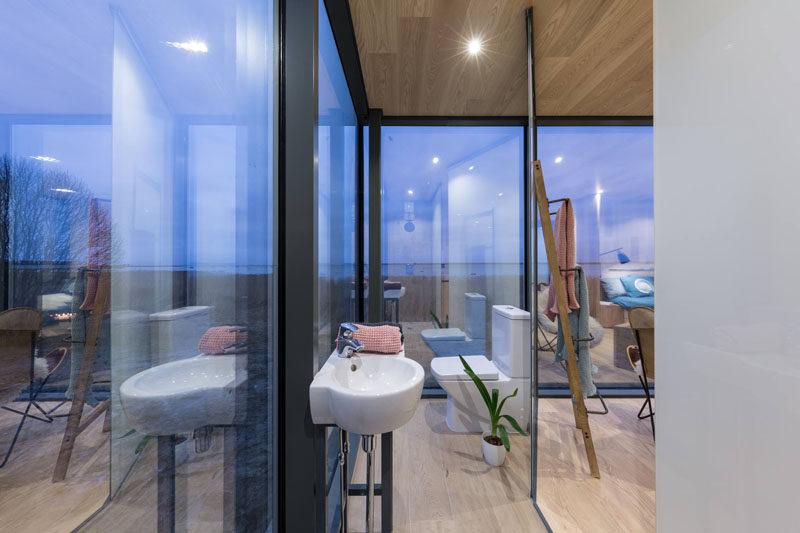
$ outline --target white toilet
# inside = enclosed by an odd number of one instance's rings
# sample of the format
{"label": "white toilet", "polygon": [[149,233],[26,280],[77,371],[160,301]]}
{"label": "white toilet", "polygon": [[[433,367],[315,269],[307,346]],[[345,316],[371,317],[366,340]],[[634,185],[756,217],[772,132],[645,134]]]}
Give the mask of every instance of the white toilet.
{"label": "white toilet", "polygon": [[153,364],[162,364],[199,355],[198,342],[203,335],[210,328],[211,316],[211,306],[189,306],[155,313],[149,314],[151,339],[150,344]]}
{"label": "white toilet", "polygon": [[[482,356],[466,356],[465,359],[476,374],[482,379],[488,390],[498,389],[501,399],[518,390],[517,396],[507,399],[503,412],[514,417],[524,429],[528,426],[531,403],[530,398],[530,372],[531,350],[530,313],[509,305],[495,305],[492,309],[492,360]],[[459,357],[437,357],[431,363],[432,374],[447,394],[446,422],[449,428],[455,432],[478,433],[491,429],[487,409],[475,385],[465,371]],[[514,430],[506,423],[508,430]]]}

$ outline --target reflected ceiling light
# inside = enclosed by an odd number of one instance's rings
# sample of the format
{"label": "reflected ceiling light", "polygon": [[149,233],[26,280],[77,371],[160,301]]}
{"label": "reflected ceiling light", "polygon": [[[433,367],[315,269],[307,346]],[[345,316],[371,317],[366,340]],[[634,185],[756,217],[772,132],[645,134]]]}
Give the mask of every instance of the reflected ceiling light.
{"label": "reflected ceiling light", "polygon": [[30,156],[30,158],[36,160],[46,162],[59,162],[59,160],[55,158],[47,156],[39,155],[37,156]]}
{"label": "reflected ceiling light", "polygon": [[196,40],[179,42],[168,41],[164,42],[169,46],[191,52],[204,54],[208,52],[208,48],[205,42]]}
{"label": "reflected ceiling light", "polygon": [[482,48],[482,41],[478,38],[474,38],[468,42],[467,50],[471,55],[475,55],[479,54]]}
{"label": "reflected ceiling light", "polygon": [[468,170],[470,171],[474,170],[474,166],[470,165],[472,166],[469,166]]}
{"label": "reflected ceiling light", "polygon": [[438,164],[439,162],[439,158],[438,156],[434,156],[432,160],[433,164]]}
{"label": "reflected ceiling light", "polygon": [[50,190],[55,192],[68,193],[76,193],[76,191],[71,189],[65,188],[51,188]]}
{"label": "reflected ceiling light", "polygon": [[563,157],[561,156],[557,156],[554,161],[557,164],[561,163],[563,161]]}
{"label": "reflected ceiling light", "polygon": [[414,192],[413,189],[410,189],[407,191],[409,195],[413,195]]}

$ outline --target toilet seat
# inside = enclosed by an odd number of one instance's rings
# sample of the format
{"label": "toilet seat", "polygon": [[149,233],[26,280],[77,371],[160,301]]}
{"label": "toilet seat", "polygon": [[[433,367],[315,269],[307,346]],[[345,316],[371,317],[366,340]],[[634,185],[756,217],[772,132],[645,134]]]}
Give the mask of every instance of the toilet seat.
{"label": "toilet seat", "polygon": [[[431,361],[431,369],[432,373],[438,382],[447,381],[471,381],[458,357],[438,357]],[[494,363],[482,355],[472,355],[463,357],[478,377],[485,381],[497,381],[500,377],[500,373]]]}

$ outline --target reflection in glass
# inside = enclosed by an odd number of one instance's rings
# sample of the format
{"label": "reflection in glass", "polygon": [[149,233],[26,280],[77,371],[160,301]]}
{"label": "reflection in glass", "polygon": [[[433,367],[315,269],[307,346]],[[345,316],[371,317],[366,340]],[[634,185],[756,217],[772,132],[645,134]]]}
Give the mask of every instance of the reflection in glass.
{"label": "reflection in glass", "polygon": [[[0,404],[20,410],[31,409],[39,419],[27,418],[0,473],[2,492],[20,505],[0,508],[1,521],[40,531],[72,530],[102,507],[87,525],[87,530],[153,529],[168,515],[178,530],[269,529],[273,516],[272,381],[273,222],[274,3],[249,0],[200,4],[182,0],[174,2],[15,3],[0,7],[0,71],[9,82],[0,101],[0,236],[3,310],[29,308],[42,317],[31,353],[0,348],[0,361],[27,362],[17,382],[0,381]],[[0,453],[8,449],[21,416],[8,410],[0,411]],[[7,337],[8,325],[0,319],[0,337]],[[172,491],[156,490],[166,482],[175,484]]]}
{"label": "reflection in glass", "polygon": [[401,322],[404,330],[406,355],[420,362],[426,370],[426,387],[436,387],[436,381],[430,373],[430,362],[435,357],[491,354],[491,305],[506,304],[522,307],[522,245],[523,127],[382,127],[383,240],[384,310],[386,319]]}

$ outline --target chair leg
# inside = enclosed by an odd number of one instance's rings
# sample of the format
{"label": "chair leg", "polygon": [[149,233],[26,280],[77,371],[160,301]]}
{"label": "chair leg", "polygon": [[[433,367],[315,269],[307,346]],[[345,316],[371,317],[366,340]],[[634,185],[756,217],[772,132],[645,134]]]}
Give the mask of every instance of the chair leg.
{"label": "chair leg", "polygon": [[[655,440],[655,433],[654,412],[652,406],[651,397],[648,385],[646,380],[639,376],[640,382],[644,390],[646,398],[639,411],[637,415],[639,419],[649,418],[651,423],[651,427],[654,440]],[[642,414],[647,406],[649,413],[645,415]]]}
{"label": "chair leg", "polygon": [[8,461],[23,426],[27,418],[33,416],[28,414],[28,412],[33,402],[29,402],[26,408],[24,413],[22,413],[22,417],[7,451],[3,460],[0,464],[0,468],[4,467]]}

